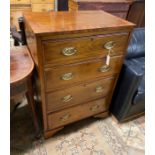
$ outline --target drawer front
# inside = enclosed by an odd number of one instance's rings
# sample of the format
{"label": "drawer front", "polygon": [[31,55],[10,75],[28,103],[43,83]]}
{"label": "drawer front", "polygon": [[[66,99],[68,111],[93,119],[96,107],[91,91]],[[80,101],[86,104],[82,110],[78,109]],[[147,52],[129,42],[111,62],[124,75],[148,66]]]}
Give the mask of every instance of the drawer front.
{"label": "drawer front", "polygon": [[123,54],[126,48],[128,41],[128,33],[121,33],[123,34],[107,35],[103,35],[94,37],[90,37],[71,39],[67,39],[63,41],[61,40],[45,42],[43,42],[44,54],[44,64],[62,64],[75,62],[81,60],[85,60],[91,58],[101,57],[106,55],[108,51],[107,47],[105,47],[106,43],[107,43],[111,42],[112,50],[111,55],[113,56]]}
{"label": "drawer front", "polygon": [[106,79],[98,80],[97,81],[90,83],[86,83],[76,86],[72,87],[62,90],[51,93],[49,93],[46,95],[47,105],[47,111],[49,112],[57,110],[68,106],[73,105],[79,104],[85,102],[91,101],[91,100],[103,97],[109,93],[112,89],[115,81],[115,78],[110,78]]}
{"label": "drawer front", "polygon": [[122,64],[123,58],[122,56],[118,56],[116,57],[112,57],[110,61],[110,67],[106,68],[105,66],[106,58],[99,59],[84,63],[71,65],[67,65],[50,69],[46,69],[45,74],[45,79],[46,91],[54,90],[57,88],[62,88],[76,83],[77,82],[84,82],[88,80],[95,80],[95,78],[112,76],[113,75],[119,72],[120,69]]}
{"label": "drawer front", "polygon": [[30,0],[10,0],[10,4],[30,4]]}
{"label": "drawer front", "polygon": [[52,4],[32,4],[32,11],[35,12],[44,12],[53,11],[54,9],[54,4],[50,3]]}
{"label": "drawer front", "polygon": [[54,0],[31,0],[31,3],[39,4],[40,3],[54,3]]}
{"label": "drawer front", "polygon": [[108,102],[106,98],[102,98],[104,99],[97,100],[87,103],[83,104],[73,107],[57,112],[56,112],[52,114],[48,115],[48,125],[49,129],[53,129],[76,121],[81,119],[86,118],[95,114],[97,114],[106,111],[108,108]]}

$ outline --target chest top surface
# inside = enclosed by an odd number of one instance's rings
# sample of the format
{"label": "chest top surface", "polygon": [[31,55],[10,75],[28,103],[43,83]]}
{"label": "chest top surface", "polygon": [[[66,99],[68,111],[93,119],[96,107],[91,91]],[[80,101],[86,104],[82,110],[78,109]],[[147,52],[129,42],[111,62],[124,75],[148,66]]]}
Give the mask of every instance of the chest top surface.
{"label": "chest top surface", "polygon": [[41,35],[63,33],[83,32],[90,32],[96,30],[100,31],[101,30],[117,30],[125,28],[132,29],[134,25],[133,23],[129,22],[117,17],[103,11],[79,11],[75,12],[29,12],[25,12],[24,15],[25,21],[31,28],[34,34],[38,35],[42,36]]}

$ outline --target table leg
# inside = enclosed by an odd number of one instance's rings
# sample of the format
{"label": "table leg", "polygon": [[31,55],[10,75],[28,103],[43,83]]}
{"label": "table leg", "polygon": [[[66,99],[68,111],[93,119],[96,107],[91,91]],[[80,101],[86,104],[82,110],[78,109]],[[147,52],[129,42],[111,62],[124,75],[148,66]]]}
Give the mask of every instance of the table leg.
{"label": "table leg", "polygon": [[31,78],[28,79],[27,87],[28,85],[28,90],[26,94],[26,95],[28,102],[28,103],[30,107],[32,112],[32,116],[34,124],[34,125],[36,132],[36,138],[39,138],[40,136],[40,131],[39,127],[38,120],[35,107],[34,96],[32,84]]}

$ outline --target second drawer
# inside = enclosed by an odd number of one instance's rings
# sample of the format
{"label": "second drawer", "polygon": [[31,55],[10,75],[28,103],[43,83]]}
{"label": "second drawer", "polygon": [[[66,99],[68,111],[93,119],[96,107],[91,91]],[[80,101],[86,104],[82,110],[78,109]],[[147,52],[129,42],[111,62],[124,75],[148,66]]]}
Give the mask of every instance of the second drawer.
{"label": "second drawer", "polygon": [[113,88],[114,82],[115,82],[115,78],[113,77],[111,78],[98,80],[94,82],[81,84],[76,86],[65,89],[58,91],[50,93],[47,93],[46,98],[47,107],[47,111],[50,112],[61,109],[68,106],[73,105],[79,104],[85,102],[87,102],[94,99],[100,98],[108,94]]}
{"label": "second drawer", "polygon": [[78,64],[74,64],[63,66],[58,67],[54,68],[46,68],[45,71],[45,80],[46,90],[47,92],[58,89],[63,88],[65,88],[69,86],[77,84],[81,82],[85,82],[89,80],[96,80],[94,79],[103,77],[105,78],[113,75],[117,73],[118,73],[121,68],[123,58],[122,56],[118,56],[116,57],[112,57],[110,62],[110,66],[108,67],[105,66],[106,62],[105,58],[95,60]]}

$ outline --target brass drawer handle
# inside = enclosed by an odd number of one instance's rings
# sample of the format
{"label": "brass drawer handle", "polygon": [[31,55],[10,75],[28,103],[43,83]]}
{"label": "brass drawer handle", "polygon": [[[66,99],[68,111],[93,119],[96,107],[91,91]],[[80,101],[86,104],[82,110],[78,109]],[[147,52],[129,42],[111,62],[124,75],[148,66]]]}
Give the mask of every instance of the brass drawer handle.
{"label": "brass drawer handle", "polygon": [[98,69],[100,70],[98,71],[102,72],[106,72],[110,70],[110,66],[106,65],[104,65]]}
{"label": "brass drawer handle", "polygon": [[105,42],[104,47],[105,49],[109,50],[113,49],[116,44],[116,42],[112,41],[110,41],[106,43]]}
{"label": "brass drawer handle", "polygon": [[67,80],[71,80],[73,77],[73,73],[64,73],[66,74],[62,75],[61,79],[67,81]]}
{"label": "brass drawer handle", "polygon": [[89,109],[93,112],[99,111],[98,110],[100,106],[98,105],[96,105],[92,107]]}
{"label": "brass drawer handle", "polygon": [[64,116],[60,118],[61,122],[63,122],[67,121],[70,117],[72,115],[69,114],[68,114],[64,115]]}
{"label": "brass drawer handle", "polygon": [[63,103],[64,102],[68,102],[72,100],[73,98],[70,94],[62,98]]}
{"label": "brass drawer handle", "polygon": [[75,47],[67,47],[62,50],[63,55],[68,56],[70,56],[75,55],[77,51]]}
{"label": "brass drawer handle", "polygon": [[101,86],[97,86],[95,91],[97,92],[95,93],[100,93],[104,91],[103,87]]}

